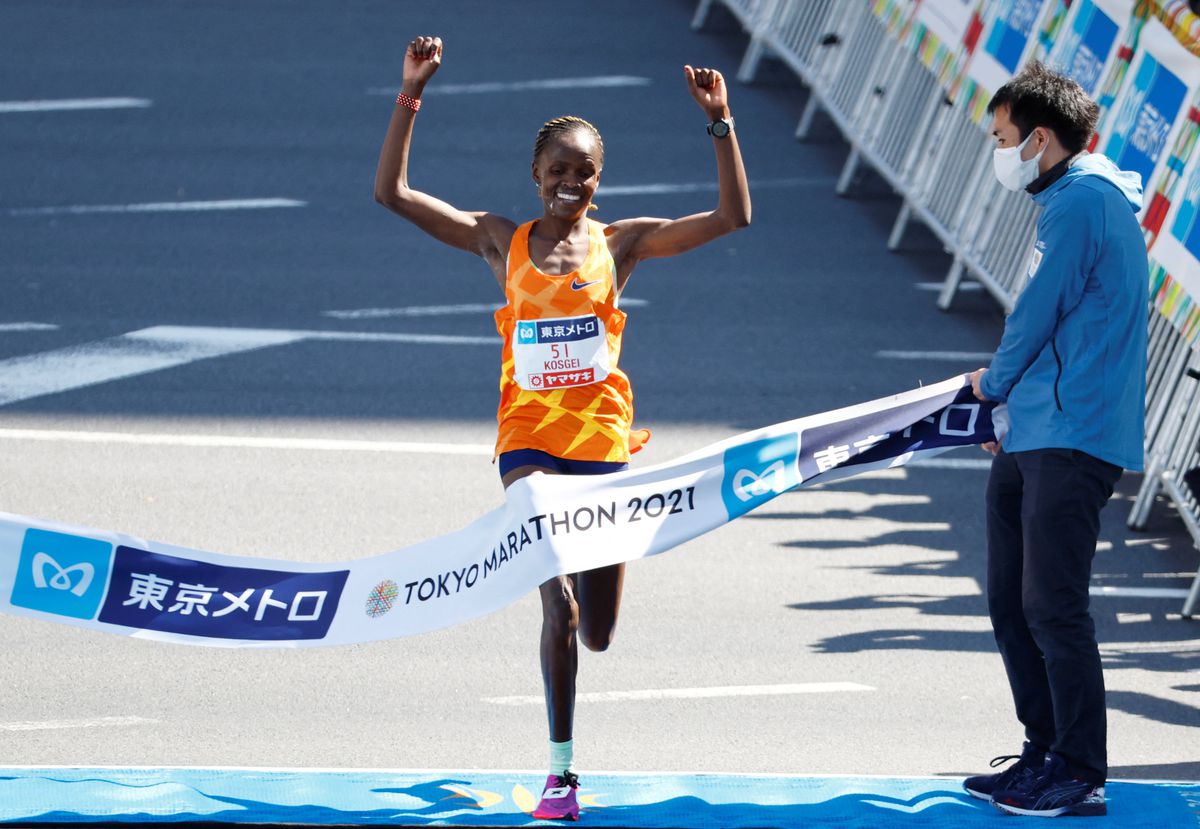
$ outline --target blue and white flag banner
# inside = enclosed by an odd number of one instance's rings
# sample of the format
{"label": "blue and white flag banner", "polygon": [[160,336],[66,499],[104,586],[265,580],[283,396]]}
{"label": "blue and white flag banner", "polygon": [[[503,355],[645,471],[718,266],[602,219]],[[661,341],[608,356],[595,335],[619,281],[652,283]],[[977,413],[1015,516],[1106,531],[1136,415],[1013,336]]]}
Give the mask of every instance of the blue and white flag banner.
{"label": "blue and white flag banner", "polygon": [[1054,9],[1057,3],[1049,0],[1012,0],[1008,3],[995,4],[989,8],[982,38],[965,69],[966,76],[988,92],[987,99],[1016,73],[1019,67],[1024,64],[1037,45],[1037,33],[1043,26],[1043,21]]}
{"label": "blue and white flag banner", "polygon": [[993,405],[976,400],[964,375],[918,390],[745,433],[664,464],[601,476],[529,476],[508,488],[505,505],[481,517],[463,530],[379,556],[330,565],[223,555],[147,541],[122,534],[70,526],[0,513],[0,612],[140,638],[221,647],[291,647],[350,644],[412,635],[454,625],[501,609],[556,575],[579,572],[656,555],[731,521],[787,491],[904,463],[956,447],[994,440]]}
{"label": "blue and white flag banner", "polygon": [[1134,19],[1134,0],[1076,0],[1069,8],[1067,19],[1052,48],[1048,60],[1051,66],[1065,73],[1079,84],[1090,97],[1095,98],[1099,95],[1101,83],[1107,76],[1117,56],[1120,44],[1125,42],[1128,28]]}
{"label": "blue and white flag banner", "polygon": [[1123,170],[1137,171],[1142,177],[1143,188],[1149,192],[1158,180],[1160,170],[1167,162],[1179,131],[1187,122],[1187,102],[1193,100],[1200,91],[1200,63],[1157,18],[1151,18],[1142,30],[1136,55],[1113,105],[1113,109],[1100,125],[1098,148]]}

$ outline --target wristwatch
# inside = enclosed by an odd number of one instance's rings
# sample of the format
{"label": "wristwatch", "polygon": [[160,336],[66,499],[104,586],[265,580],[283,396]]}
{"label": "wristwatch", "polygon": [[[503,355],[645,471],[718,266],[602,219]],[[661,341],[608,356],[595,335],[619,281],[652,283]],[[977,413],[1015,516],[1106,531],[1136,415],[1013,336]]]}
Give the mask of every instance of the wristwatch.
{"label": "wristwatch", "polygon": [[708,134],[716,138],[722,139],[727,137],[734,130],[735,124],[733,117],[727,118],[718,118],[707,125],[707,130]]}

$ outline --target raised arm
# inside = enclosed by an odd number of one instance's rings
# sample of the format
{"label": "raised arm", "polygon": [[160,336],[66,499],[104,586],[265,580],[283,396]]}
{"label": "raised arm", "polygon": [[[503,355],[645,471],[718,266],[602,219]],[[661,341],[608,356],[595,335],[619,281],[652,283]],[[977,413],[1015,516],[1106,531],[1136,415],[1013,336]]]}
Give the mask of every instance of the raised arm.
{"label": "raised arm", "polygon": [[[614,222],[611,233],[626,236],[617,246],[626,262],[674,255],[697,247],[749,224],[751,219],[751,202],[748,184],[735,132],[731,130],[723,137],[715,132],[712,139],[716,155],[719,190],[718,204],[714,210],[677,219],[641,218]],[[713,69],[684,66],[684,72],[690,94],[712,122],[731,119],[727,88],[721,73]]]}
{"label": "raised arm", "polygon": [[462,211],[443,201],[410,187],[408,181],[408,163],[416,110],[425,86],[441,64],[442,40],[436,37],[417,37],[408,45],[405,55],[401,95],[394,109],[381,152],[375,180],[374,192],[376,201],[408,220],[440,241],[491,260],[504,257],[513,226],[509,220],[488,213]]}

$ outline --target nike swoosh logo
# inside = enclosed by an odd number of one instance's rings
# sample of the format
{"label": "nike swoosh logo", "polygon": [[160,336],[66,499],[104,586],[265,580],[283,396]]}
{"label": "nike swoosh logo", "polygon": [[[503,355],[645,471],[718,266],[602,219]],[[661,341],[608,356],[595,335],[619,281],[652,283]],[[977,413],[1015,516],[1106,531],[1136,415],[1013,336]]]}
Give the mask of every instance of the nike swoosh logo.
{"label": "nike swoosh logo", "polygon": [[594,280],[580,283],[576,277],[571,284],[571,289],[575,291],[581,290],[589,286],[600,283],[601,279]]}

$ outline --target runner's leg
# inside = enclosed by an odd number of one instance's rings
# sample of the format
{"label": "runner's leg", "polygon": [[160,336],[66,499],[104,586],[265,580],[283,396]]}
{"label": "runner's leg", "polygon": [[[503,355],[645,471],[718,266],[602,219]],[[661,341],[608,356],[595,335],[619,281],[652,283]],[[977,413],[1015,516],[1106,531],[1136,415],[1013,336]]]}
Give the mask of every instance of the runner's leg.
{"label": "runner's leg", "polygon": [[[577,632],[579,625],[579,606],[575,598],[575,584],[573,576],[559,576],[546,581],[540,588],[543,616],[540,644],[540,657],[551,740],[558,744],[572,739],[578,657]],[[502,477],[506,488],[516,481],[534,473],[558,474],[556,470],[545,467],[529,465],[515,468]]]}
{"label": "runner's leg", "polygon": [[[571,753],[578,664],[578,642],[581,637],[585,646],[594,651],[605,651],[612,640],[619,612],[625,566],[620,564],[578,574],[555,577],[542,584],[540,589],[543,611],[543,623],[540,641],[540,654],[551,745],[552,767],[556,756],[569,757]],[[501,478],[506,488],[514,482],[535,472],[561,474],[558,470],[534,464],[513,468]],[[561,770],[553,767],[551,774],[559,774]]]}
{"label": "runner's leg", "polygon": [[578,607],[579,637],[589,650],[600,652],[606,650],[611,643],[617,622],[622,594],[625,564],[621,563],[578,574],[576,578],[576,595]]}
{"label": "runner's leg", "polygon": [[572,740],[578,661],[577,631],[579,626],[579,606],[574,597],[574,579],[570,576],[559,576],[544,583],[540,589],[543,613],[543,620],[540,644],[541,665],[548,715],[550,738],[553,742],[560,743]]}

